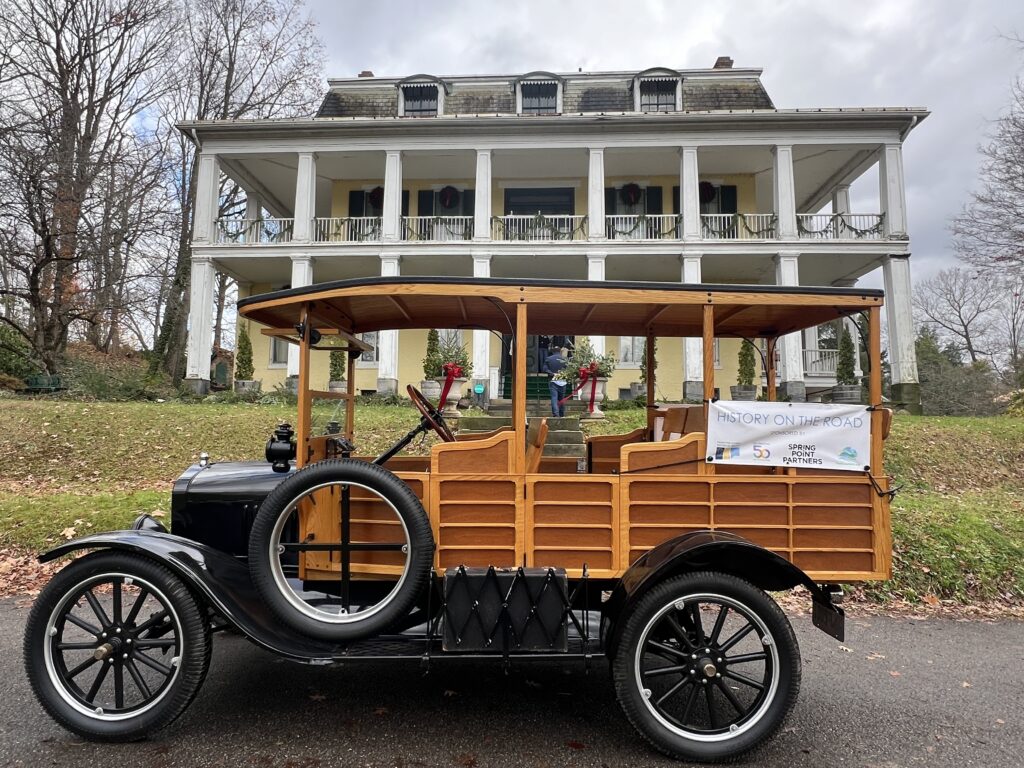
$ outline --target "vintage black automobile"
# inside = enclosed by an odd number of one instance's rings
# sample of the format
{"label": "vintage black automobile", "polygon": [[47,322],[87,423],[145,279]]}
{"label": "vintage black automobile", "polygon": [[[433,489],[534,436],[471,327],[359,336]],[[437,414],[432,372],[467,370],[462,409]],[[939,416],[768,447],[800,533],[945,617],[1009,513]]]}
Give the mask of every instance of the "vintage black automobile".
{"label": "vintage black automobile", "polygon": [[[142,738],[175,720],[195,697],[208,670],[213,632],[231,630],[288,659],[308,664],[418,662],[493,659],[510,665],[537,659],[609,664],[622,711],[651,745],[675,757],[712,761],[733,758],[774,734],[796,701],[800,679],[800,652],[787,618],[766,592],[804,585],[813,599],[815,625],[841,639],[844,616],[833,600],[838,583],[888,577],[891,567],[888,482],[881,470],[888,413],[880,408],[879,292],[860,290],[446,278],[380,278],[337,282],[258,296],[239,302],[240,316],[299,346],[300,376],[296,429],[279,424],[266,445],[266,461],[220,462],[204,456],[173,484],[171,530],[145,515],[128,530],[99,534],[63,544],[41,556],[46,561],[78,553],[41,592],[28,619],[24,648],[27,672],[36,696],[55,721],[84,738],[117,742]],[[707,445],[707,415],[714,399],[713,340],[718,336],[764,340],[767,399],[774,400],[774,345],[778,336],[854,314],[868,317],[871,403],[858,416],[870,424],[870,454],[849,471],[727,463]],[[513,340],[513,426],[482,435],[456,437],[437,408],[410,385],[410,433],[379,457],[359,457],[355,444],[354,358],[367,348],[357,334],[378,329],[486,327]],[[627,434],[590,438],[586,466],[542,456],[547,424],[526,418],[526,345],[514,343],[531,333],[629,334],[647,337],[648,425]],[[705,403],[661,408],[654,401],[655,337],[703,337]],[[348,393],[318,391],[310,378],[310,358],[330,348],[349,352]],[[440,438],[426,456],[401,452],[426,431]]]}

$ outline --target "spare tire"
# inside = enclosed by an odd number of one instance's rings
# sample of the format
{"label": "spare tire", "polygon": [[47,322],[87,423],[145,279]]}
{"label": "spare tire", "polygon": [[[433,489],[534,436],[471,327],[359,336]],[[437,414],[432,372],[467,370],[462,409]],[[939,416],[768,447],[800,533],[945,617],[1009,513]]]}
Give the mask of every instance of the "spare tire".
{"label": "spare tire", "polygon": [[[428,517],[419,499],[401,479],[382,467],[358,459],[324,460],[304,467],[276,487],[263,502],[251,530],[249,544],[249,570],[255,586],[271,612],[286,625],[308,637],[341,643],[375,635],[384,631],[410,611],[429,580],[435,543]],[[326,542],[309,532],[299,541],[301,501],[317,504],[320,515],[325,503],[338,503],[338,536],[331,535]],[[378,563],[377,568],[363,568],[358,581],[353,581],[343,568],[337,579],[300,581],[294,565],[295,556],[319,558],[321,576],[351,558]],[[355,524],[363,539],[343,553],[354,537],[344,535],[342,509],[358,504],[362,518]],[[355,587],[361,594],[349,593]],[[323,565],[332,558],[335,564]]]}

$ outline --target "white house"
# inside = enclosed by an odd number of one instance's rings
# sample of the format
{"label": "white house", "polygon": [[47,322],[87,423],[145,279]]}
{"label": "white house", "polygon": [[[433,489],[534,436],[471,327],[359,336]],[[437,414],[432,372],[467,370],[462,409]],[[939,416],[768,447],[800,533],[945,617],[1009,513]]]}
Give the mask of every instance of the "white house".
{"label": "white house", "polygon": [[[333,79],[317,115],[304,119],[188,122],[178,126],[199,145],[199,190],[195,213],[187,377],[194,389],[205,390],[209,376],[214,272],[221,270],[238,279],[240,295],[351,277],[378,275],[456,275],[833,286],[849,286],[881,267],[884,275],[894,399],[916,406],[919,401],[910,301],[910,270],[902,153],[903,141],[928,111],[915,108],[777,109],[762,86],[759,69],[737,68],[724,56],[710,69],[653,68],[639,72],[531,73],[516,75],[374,77]],[[376,349],[358,362],[357,388],[388,392],[420,379],[426,332],[385,331],[372,341]],[[836,353],[811,332],[783,339],[779,363],[781,392],[795,399],[816,396],[835,384]],[[658,398],[701,397],[699,339],[658,341]],[[467,318],[466,329],[453,329],[471,349],[475,378],[501,397],[507,346]],[[256,377],[270,387],[298,369],[285,344],[254,334]],[[642,342],[628,337],[603,337],[592,340],[621,361],[608,389],[613,397],[637,379]],[[249,196],[244,217],[217,218],[221,175],[236,181]],[[876,164],[879,178],[877,204],[851,211],[849,185]],[[724,341],[717,358],[725,382],[736,371],[736,348]],[[535,365],[550,339],[529,339]]]}

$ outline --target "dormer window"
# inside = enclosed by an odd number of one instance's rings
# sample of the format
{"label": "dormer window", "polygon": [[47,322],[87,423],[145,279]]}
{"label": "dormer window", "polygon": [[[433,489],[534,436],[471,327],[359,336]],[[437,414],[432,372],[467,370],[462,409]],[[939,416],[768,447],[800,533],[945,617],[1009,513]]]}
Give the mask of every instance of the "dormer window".
{"label": "dormer window", "polygon": [[406,85],[401,88],[402,102],[403,100],[401,115],[408,117],[433,117],[440,114],[439,87],[434,84],[418,84],[416,85]]}
{"label": "dormer window", "polygon": [[538,71],[529,73],[518,78],[514,81],[516,101],[516,113],[522,115],[556,115],[562,113],[563,89],[564,81],[560,76],[549,72]]}
{"label": "dormer window", "polygon": [[677,111],[677,86],[678,80],[658,79],[656,80],[641,80],[640,85],[640,112],[666,112]]}

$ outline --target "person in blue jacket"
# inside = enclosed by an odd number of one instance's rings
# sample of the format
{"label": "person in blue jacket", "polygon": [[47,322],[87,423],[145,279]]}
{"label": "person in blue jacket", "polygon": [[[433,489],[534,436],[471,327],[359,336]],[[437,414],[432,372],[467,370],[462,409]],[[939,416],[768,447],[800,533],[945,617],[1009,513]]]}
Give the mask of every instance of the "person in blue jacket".
{"label": "person in blue jacket", "polygon": [[565,417],[565,404],[560,402],[565,396],[567,381],[564,370],[567,363],[566,356],[567,348],[556,348],[553,354],[546,358],[543,369],[550,377],[549,386],[551,397],[552,413],[553,417]]}

